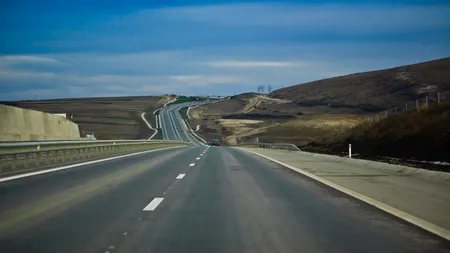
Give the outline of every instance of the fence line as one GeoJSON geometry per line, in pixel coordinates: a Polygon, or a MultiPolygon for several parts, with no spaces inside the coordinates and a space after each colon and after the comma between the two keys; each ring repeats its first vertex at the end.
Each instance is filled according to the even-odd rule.
{"type": "Polygon", "coordinates": [[[376,122],[383,118],[385,118],[393,114],[395,114],[409,110],[414,110],[432,105],[439,104],[450,100],[449,98],[443,98],[441,93],[439,92],[438,92],[433,96],[429,94],[424,97],[417,98],[416,100],[406,102],[404,107],[400,107],[396,106],[392,107],[389,109],[377,113],[372,117],[368,117],[367,121],[371,122],[375,121],[376,122]],[[413,104],[413,106],[410,105],[413,104]]]}

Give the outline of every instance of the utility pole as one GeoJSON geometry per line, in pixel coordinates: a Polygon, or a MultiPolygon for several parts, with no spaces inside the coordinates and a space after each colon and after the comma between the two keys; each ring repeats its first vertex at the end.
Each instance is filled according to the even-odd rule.
{"type": "Polygon", "coordinates": [[[405,110],[408,110],[408,103],[405,103],[405,110]]]}
{"type": "Polygon", "coordinates": [[[426,96],[425,101],[425,105],[428,106],[428,96],[426,96]]]}
{"type": "Polygon", "coordinates": [[[416,109],[420,108],[419,107],[419,103],[417,98],[416,100],[416,109]]]}
{"type": "Polygon", "coordinates": [[[438,92],[437,96],[438,100],[438,105],[440,102],[440,92],[438,92]]]}
{"type": "Polygon", "coordinates": [[[385,117],[387,117],[388,113],[387,109],[385,112],[385,117]]]}

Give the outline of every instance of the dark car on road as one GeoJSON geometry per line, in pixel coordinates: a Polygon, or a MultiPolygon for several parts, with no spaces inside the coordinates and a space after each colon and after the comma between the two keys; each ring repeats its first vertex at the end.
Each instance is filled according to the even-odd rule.
{"type": "Polygon", "coordinates": [[[220,145],[220,140],[216,138],[214,138],[210,143],[209,141],[209,145],[212,146],[220,146],[221,144],[220,145]]]}

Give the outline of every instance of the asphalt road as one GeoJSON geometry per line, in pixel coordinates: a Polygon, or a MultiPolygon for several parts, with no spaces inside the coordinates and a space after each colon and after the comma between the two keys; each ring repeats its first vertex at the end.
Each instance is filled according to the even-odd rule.
{"type": "Polygon", "coordinates": [[[43,252],[47,253],[152,252],[326,252],[448,252],[449,243],[392,217],[378,210],[272,163],[242,151],[224,147],[184,147],[138,155],[0,183],[0,252],[43,252]]]}
{"type": "Polygon", "coordinates": [[[181,117],[178,112],[180,109],[189,105],[194,105],[198,103],[194,102],[189,103],[170,105],[161,109],[160,114],[160,122],[162,130],[163,139],[168,140],[178,140],[182,141],[191,142],[195,145],[200,145],[196,139],[189,134],[189,130],[181,117]]]}

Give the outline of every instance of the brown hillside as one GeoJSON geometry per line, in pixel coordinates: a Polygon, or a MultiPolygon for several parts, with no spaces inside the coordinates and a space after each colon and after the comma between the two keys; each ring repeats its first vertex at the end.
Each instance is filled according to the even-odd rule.
{"type": "Polygon", "coordinates": [[[450,57],[426,62],[388,69],[354,74],[332,78],[320,80],[276,90],[270,94],[271,97],[285,99],[292,101],[301,107],[309,107],[326,106],[334,108],[356,108],[360,109],[364,112],[373,112],[383,110],[397,106],[401,109],[407,101],[413,101],[419,98],[423,99],[428,95],[430,100],[435,100],[437,96],[437,92],[440,92],[441,98],[450,99],[450,57]]]}
{"type": "Polygon", "coordinates": [[[81,135],[86,137],[86,134],[94,134],[97,139],[138,139],[147,138],[154,132],[145,125],[140,116],[141,112],[150,112],[159,107],[170,100],[170,97],[141,96],[139,97],[109,97],[87,98],[60,99],[40,100],[33,100],[10,102],[0,102],[1,103],[27,109],[31,109],[51,113],[66,113],[68,118],[79,125],[81,135]]]}

